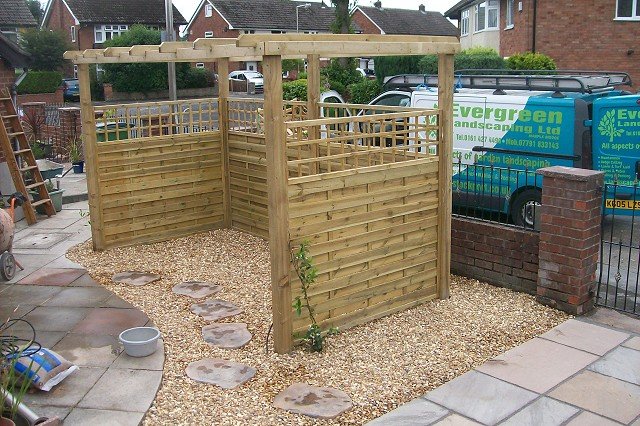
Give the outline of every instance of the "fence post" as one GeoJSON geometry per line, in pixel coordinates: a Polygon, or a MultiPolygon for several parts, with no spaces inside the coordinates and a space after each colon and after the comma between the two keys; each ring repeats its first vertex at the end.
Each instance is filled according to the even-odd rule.
{"type": "Polygon", "coordinates": [[[601,172],[567,167],[555,166],[537,170],[543,177],[543,186],[541,214],[537,298],[539,302],[575,315],[586,313],[593,308],[596,280],[596,275],[601,233],[602,189],[605,175],[601,172]]]}
{"type": "Polygon", "coordinates": [[[223,223],[225,228],[231,228],[232,224],[232,217],[230,189],[229,154],[228,142],[229,122],[228,104],[229,92],[229,62],[228,58],[223,58],[218,60],[217,66],[218,72],[218,111],[219,115],[218,122],[218,127],[221,135],[222,169],[223,197],[223,204],[224,216],[223,223]]]}
{"type": "Polygon", "coordinates": [[[291,351],[293,346],[292,335],[292,302],[289,278],[290,266],[288,204],[288,171],[283,110],[282,71],[282,60],[281,56],[268,55],[263,58],[263,69],[265,85],[264,104],[264,119],[267,166],[268,215],[269,219],[269,241],[271,268],[273,329],[274,333],[274,348],[277,353],[286,353],[291,351]]]}
{"type": "Polygon", "coordinates": [[[445,299],[449,297],[450,278],[451,242],[452,189],[453,127],[453,116],[454,56],[450,54],[440,54],[438,64],[438,94],[439,126],[440,130],[438,150],[439,171],[438,176],[439,187],[438,212],[438,241],[437,245],[438,273],[437,278],[438,294],[440,299],[445,299]]]}
{"type": "MultiPolygon", "coordinates": [[[[307,120],[312,120],[320,118],[318,102],[320,97],[320,59],[319,55],[307,55],[307,120]]],[[[309,129],[309,133],[308,138],[311,140],[319,139],[319,127],[315,126],[311,126],[309,129]]],[[[311,152],[310,154],[312,158],[318,158],[318,145],[313,143],[310,147],[311,152]]],[[[311,166],[311,173],[318,173],[318,162],[313,162],[311,166]]]]}
{"type": "Polygon", "coordinates": [[[104,242],[102,213],[100,203],[100,191],[98,173],[98,163],[96,134],[95,115],[93,106],[91,100],[89,69],[88,64],[78,64],[78,73],[82,123],[82,130],[84,154],[87,179],[88,198],[91,222],[92,240],[94,250],[103,250],[105,246],[104,242]]]}

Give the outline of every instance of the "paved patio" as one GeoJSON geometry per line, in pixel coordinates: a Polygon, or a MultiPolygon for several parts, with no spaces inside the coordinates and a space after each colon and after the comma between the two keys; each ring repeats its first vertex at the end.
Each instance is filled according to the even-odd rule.
{"type": "Polygon", "coordinates": [[[606,309],[599,309],[588,316],[570,320],[539,336],[485,363],[479,367],[371,422],[368,426],[393,425],[504,425],[523,426],[560,425],[583,426],[629,425],[640,426],[640,320],[606,309]]]}
{"type": "MultiPolygon", "coordinates": [[[[58,416],[68,425],[104,424],[138,425],[152,402],[161,383],[164,354],[162,348],[150,357],[132,358],[123,353],[118,338],[119,333],[125,329],[150,324],[145,314],[97,284],[82,267],[66,259],[64,255],[69,248],[90,238],[89,220],[80,213],[89,211],[86,201],[73,204],[65,204],[63,210],[52,218],[44,218],[29,228],[24,221],[19,222],[14,247],[15,258],[26,268],[9,283],[0,282],[0,315],[3,321],[9,317],[22,317],[33,324],[37,332],[36,339],[44,346],[52,349],[79,366],[78,370],[49,392],[37,391],[26,396],[25,402],[37,415],[49,417],[58,416]]],[[[26,327],[22,326],[16,329],[19,336],[27,336],[26,327]]]]}

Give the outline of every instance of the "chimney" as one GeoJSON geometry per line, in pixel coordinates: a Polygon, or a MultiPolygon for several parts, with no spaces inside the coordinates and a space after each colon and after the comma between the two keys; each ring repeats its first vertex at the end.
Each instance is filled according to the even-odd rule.
{"type": "Polygon", "coordinates": [[[419,11],[425,13],[426,11],[426,9],[424,4],[420,4],[419,7],[419,11]]]}
{"type": "Polygon", "coordinates": [[[374,3],[374,7],[380,9],[382,8],[382,5],[380,0],[379,0],[374,3]]]}

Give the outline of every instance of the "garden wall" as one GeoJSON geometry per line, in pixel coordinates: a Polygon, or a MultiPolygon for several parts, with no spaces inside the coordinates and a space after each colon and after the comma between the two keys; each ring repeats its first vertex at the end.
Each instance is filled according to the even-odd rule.
{"type": "Polygon", "coordinates": [[[451,251],[451,269],[453,273],[473,278],[518,291],[536,294],[538,276],[539,252],[539,245],[540,237],[538,232],[502,225],[498,223],[480,221],[461,217],[452,217],[451,251]]]}
{"type": "MultiPolygon", "coordinates": [[[[309,295],[313,305],[316,318],[323,328],[331,326],[346,328],[415,306],[437,297],[436,258],[438,211],[438,162],[433,157],[293,178],[289,178],[289,231],[292,248],[307,240],[319,275],[309,295]]],[[[293,333],[300,333],[309,325],[309,319],[304,315],[298,318],[294,312],[293,333]]],[[[300,294],[300,282],[294,269],[290,274],[293,299],[300,294]]]]}
{"type": "MultiPolygon", "coordinates": [[[[219,130],[199,133],[151,137],[120,141],[100,142],[96,144],[98,174],[100,223],[103,233],[105,246],[110,247],[166,240],[219,227],[223,225],[223,198],[221,136],[219,130]]],[[[92,217],[92,227],[97,218],[92,217]]]]}

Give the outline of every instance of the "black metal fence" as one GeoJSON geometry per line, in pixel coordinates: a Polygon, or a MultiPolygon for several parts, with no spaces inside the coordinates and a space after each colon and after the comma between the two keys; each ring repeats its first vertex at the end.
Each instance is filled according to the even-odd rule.
{"type": "Polygon", "coordinates": [[[536,222],[540,212],[542,179],[535,171],[518,169],[496,167],[492,165],[466,164],[458,161],[454,163],[453,178],[453,210],[455,215],[467,217],[482,221],[498,222],[507,225],[533,230],[537,230],[536,222]]]}
{"type": "Polygon", "coordinates": [[[614,183],[605,185],[603,207],[600,259],[598,270],[597,304],[603,306],[630,313],[640,315],[640,297],[639,293],[640,271],[640,192],[637,183],[633,185],[619,185],[614,183]]]}

